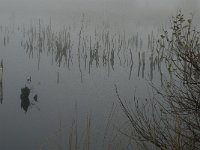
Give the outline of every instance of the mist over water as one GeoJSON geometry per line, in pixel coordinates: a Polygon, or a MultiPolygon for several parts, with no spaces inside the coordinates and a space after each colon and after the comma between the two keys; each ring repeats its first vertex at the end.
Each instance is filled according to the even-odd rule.
{"type": "MultiPolygon", "coordinates": [[[[99,138],[102,138],[110,110],[116,101],[116,94],[114,88],[115,83],[119,88],[120,93],[124,99],[132,99],[135,93],[139,98],[145,98],[151,95],[147,86],[149,81],[153,81],[160,86],[162,77],[166,70],[162,69],[162,65],[155,56],[155,52],[156,40],[160,35],[162,28],[169,28],[169,19],[173,15],[180,9],[187,15],[193,13],[195,18],[200,18],[199,12],[200,4],[200,0],[33,0],[0,0],[0,61],[3,60],[4,71],[0,86],[0,96],[1,100],[0,109],[0,150],[21,150],[25,149],[32,150],[38,149],[44,143],[53,150],[57,139],[64,148],[66,145],[66,138],[69,134],[57,135],[58,129],[65,129],[64,134],[70,128],[74,117],[78,114],[80,129],[84,128],[86,118],[88,114],[92,114],[94,144],[92,145],[95,150],[101,145],[99,138]],[[50,141],[46,142],[48,137],[50,141]]],[[[120,123],[123,119],[121,115],[117,114],[119,120],[115,122],[120,123]]],[[[196,19],[194,23],[199,23],[200,19],[196,19]]],[[[115,112],[122,112],[118,110],[115,112]]]]}

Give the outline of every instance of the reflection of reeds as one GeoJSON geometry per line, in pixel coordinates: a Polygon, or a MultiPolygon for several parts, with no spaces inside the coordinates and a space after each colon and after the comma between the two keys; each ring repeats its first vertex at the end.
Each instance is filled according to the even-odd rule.
{"type": "MultiPolygon", "coordinates": [[[[88,59],[91,63],[95,62],[96,66],[100,66],[100,57],[102,61],[102,64],[107,65],[111,64],[113,68],[114,62],[114,54],[116,49],[118,49],[117,54],[120,58],[120,52],[122,52],[124,58],[124,64],[127,59],[125,58],[130,48],[133,49],[134,43],[138,48],[138,32],[135,37],[131,36],[128,40],[124,31],[122,35],[120,32],[118,36],[116,33],[111,34],[110,29],[104,29],[100,32],[95,29],[94,35],[90,35],[88,36],[84,30],[86,30],[84,25],[82,25],[79,31],[78,36],[78,41],[77,45],[78,53],[78,59],[81,63],[82,56],[85,62],[88,59]],[[90,53],[90,57],[86,56],[90,53]]],[[[47,48],[48,52],[55,51],[56,53],[56,60],[60,66],[60,64],[62,59],[59,57],[65,57],[70,54],[72,49],[76,49],[76,45],[72,45],[72,40],[74,44],[77,40],[73,40],[71,36],[71,31],[69,26],[69,31],[65,28],[59,32],[52,31],[51,22],[47,27],[43,27],[39,19],[39,25],[38,29],[32,25],[31,25],[29,30],[25,32],[25,28],[23,26],[23,34],[27,33],[27,36],[24,35],[26,41],[21,43],[26,43],[25,46],[27,50],[32,54],[34,49],[38,49],[40,53],[47,48]]],[[[140,40],[141,44],[142,42],[141,38],[140,40]]]]}
{"type": "Polygon", "coordinates": [[[133,65],[133,55],[131,49],[130,50],[131,62],[129,75],[129,81],[131,78],[132,71],[133,65]]]}
{"type": "Polygon", "coordinates": [[[140,52],[138,52],[138,78],[140,76],[140,72],[141,64],[141,59],[140,52]]]}
{"type": "Polygon", "coordinates": [[[105,122],[102,133],[101,135],[95,135],[93,134],[100,129],[95,128],[95,124],[93,124],[92,119],[93,119],[91,113],[87,114],[84,122],[82,122],[78,119],[80,118],[77,111],[77,107],[75,112],[70,126],[69,127],[69,131],[68,129],[68,125],[63,125],[61,121],[60,121],[58,130],[51,136],[48,136],[44,142],[40,145],[40,150],[48,149],[63,150],[90,150],[94,149],[115,150],[120,150],[126,148],[127,144],[130,144],[129,141],[127,143],[127,138],[119,132],[120,125],[115,124],[115,120],[116,121],[119,114],[117,112],[117,104],[113,103],[111,108],[105,118],[105,122]],[[97,145],[102,147],[96,147],[97,145]],[[67,129],[68,130],[67,134],[66,133],[67,129]]]}
{"type": "Polygon", "coordinates": [[[10,42],[10,37],[13,32],[12,30],[12,33],[6,25],[6,27],[0,26],[0,30],[2,34],[3,31],[3,46],[6,47],[10,42]]]}
{"type": "Polygon", "coordinates": [[[91,148],[91,124],[92,126],[91,121],[91,116],[89,115],[87,115],[86,119],[86,123],[85,127],[82,131],[78,130],[78,119],[76,115],[76,117],[72,122],[71,128],[70,129],[68,145],[68,149],[71,150],[79,150],[77,149],[90,150],[91,148]],[[82,139],[80,139],[80,133],[83,132],[82,139]]]}
{"type": "MultiPolygon", "coordinates": [[[[94,27],[89,28],[89,24],[87,22],[83,17],[82,21],[79,27],[75,28],[71,26],[66,26],[60,29],[54,29],[51,20],[45,25],[41,19],[35,21],[31,21],[30,26],[21,25],[23,26],[18,26],[17,31],[22,34],[21,46],[25,49],[27,54],[28,54],[29,58],[37,57],[38,69],[40,68],[41,55],[46,51],[47,56],[51,56],[51,62],[52,66],[54,63],[61,67],[65,66],[70,70],[75,61],[78,66],[82,82],[85,71],[89,73],[95,68],[100,68],[102,67],[106,69],[109,77],[110,72],[113,71],[120,66],[129,68],[129,80],[132,75],[133,65],[135,58],[135,53],[140,53],[136,58],[140,56],[139,60],[138,75],[141,73],[142,77],[145,78],[144,69],[145,71],[145,58],[144,49],[149,49],[151,54],[147,53],[150,58],[148,61],[150,64],[150,79],[152,79],[153,75],[156,65],[157,65],[159,73],[161,70],[161,60],[159,60],[161,53],[156,55],[158,58],[153,54],[157,48],[155,40],[155,35],[153,31],[149,34],[147,34],[147,40],[144,41],[143,34],[138,32],[134,33],[129,33],[122,30],[116,32],[111,26],[107,25],[100,26],[93,28],[94,27]]],[[[4,46],[8,45],[10,40],[11,31],[8,27],[2,27],[1,25],[0,30],[3,34],[2,38],[4,46]]]]}
{"type": "Polygon", "coordinates": [[[80,126],[82,124],[79,124],[77,109],[76,107],[75,115],[73,119],[72,120],[70,128],[69,126],[69,131],[66,136],[65,134],[63,137],[64,132],[67,127],[68,126],[63,126],[62,122],[60,121],[59,127],[57,131],[51,136],[48,137],[40,146],[40,150],[46,149],[46,147],[53,147],[49,149],[51,149],[54,147],[55,150],[81,150],[79,149],[86,150],[90,150],[91,148],[91,139],[92,141],[91,134],[91,126],[92,128],[91,119],[91,115],[87,115],[86,120],[86,124],[85,126],[81,126],[81,129],[80,126]]]}
{"type": "Polygon", "coordinates": [[[3,60],[1,60],[0,67],[0,102],[2,105],[3,101],[3,60]]]}
{"type": "MultiPolygon", "coordinates": [[[[47,55],[52,55],[52,65],[55,61],[59,67],[66,66],[70,71],[70,67],[75,63],[72,62],[77,62],[79,70],[81,77],[81,82],[83,79],[84,71],[91,72],[93,67],[98,68],[102,67],[107,69],[108,76],[115,68],[118,68],[114,66],[116,65],[130,68],[129,78],[130,80],[134,60],[133,56],[137,50],[140,56],[139,61],[138,76],[142,66],[142,76],[144,79],[145,61],[145,54],[143,50],[146,45],[146,49],[150,49],[151,52],[154,52],[155,46],[155,37],[153,33],[149,34],[148,35],[147,41],[144,41],[141,34],[138,32],[134,34],[130,34],[124,31],[114,32],[110,26],[104,26],[100,28],[95,27],[93,31],[87,24],[83,19],[78,29],[71,28],[71,26],[65,27],[59,30],[53,30],[51,20],[47,25],[43,25],[41,20],[39,20],[39,25],[37,26],[33,24],[26,30],[24,26],[22,27],[22,31],[24,39],[21,43],[22,47],[24,47],[29,55],[29,57],[33,57],[37,52],[38,62],[38,69],[39,69],[41,53],[47,50],[47,55]]],[[[150,74],[151,78],[153,78],[153,71],[156,63],[159,67],[159,61],[154,58],[154,55],[152,59],[150,53],[150,70],[152,70],[150,74]]]]}
{"type": "Polygon", "coordinates": [[[144,78],[145,65],[145,52],[143,52],[142,55],[142,77],[144,78]]]}

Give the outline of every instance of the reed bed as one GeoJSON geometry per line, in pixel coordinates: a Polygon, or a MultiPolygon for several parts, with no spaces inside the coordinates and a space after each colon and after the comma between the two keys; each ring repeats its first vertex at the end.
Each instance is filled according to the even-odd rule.
{"type": "Polygon", "coordinates": [[[121,67],[125,68],[129,68],[129,73],[128,78],[131,79],[133,75],[132,71],[136,68],[138,69],[137,76],[144,78],[150,77],[148,78],[153,81],[153,75],[156,69],[162,75],[161,65],[164,60],[158,59],[163,54],[158,53],[158,44],[156,40],[158,33],[151,32],[149,33],[133,32],[133,33],[122,30],[117,30],[106,24],[95,26],[89,24],[86,19],[82,18],[82,19],[78,26],[75,27],[68,25],[56,30],[50,18],[49,23],[45,23],[40,19],[32,21],[29,25],[19,25],[16,27],[0,26],[0,31],[2,34],[2,41],[5,48],[9,44],[13,34],[20,33],[21,37],[20,42],[21,46],[26,52],[30,58],[37,57],[38,69],[40,69],[41,55],[46,55],[51,58],[51,64],[57,63],[58,67],[66,67],[69,71],[74,65],[78,66],[81,78],[83,82],[83,74],[87,72],[89,74],[95,69],[102,68],[106,70],[108,76],[117,68],[121,67]],[[149,64],[148,68],[146,64],[149,64]]]}
{"type": "MultiPolygon", "coordinates": [[[[153,73],[157,67],[159,72],[162,72],[160,68],[161,60],[158,60],[159,56],[158,57],[156,53],[157,43],[155,39],[157,34],[152,31],[150,34],[146,33],[145,34],[136,32],[137,33],[129,33],[122,30],[122,31],[112,29],[112,27],[104,25],[103,23],[101,27],[88,27],[87,22],[81,21],[80,27],[65,26],[60,29],[54,29],[51,20],[46,25],[40,19],[37,21],[32,23],[28,26],[24,25],[18,26],[17,31],[22,34],[21,44],[22,48],[26,50],[26,52],[30,58],[37,57],[38,65],[38,69],[40,69],[41,54],[45,54],[51,58],[51,64],[57,63],[58,67],[66,67],[69,71],[74,65],[78,66],[82,82],[84,72],[90,73],[95,69],[101,68],[105,68],[108,76],[117,68],[121,67],[125,68],[129,68],[129,73],[128,78],[131,79],[132,75],[133,68],[138,68],[138,75],[145,79],[148,75],[150,80],[153,80],[153,73]],[[146,68],[146,63],[148,63],[150,72],[145,72],[146,68]],[[146,73],[147,75],[145,78],[146,73]]],[[[5,37],[8,36],[9,37],[3,39],[6,46],[9,41],[10,36],[7,33],[10,30],[2,27],[0,31],[5,32],[5,37]]]]}

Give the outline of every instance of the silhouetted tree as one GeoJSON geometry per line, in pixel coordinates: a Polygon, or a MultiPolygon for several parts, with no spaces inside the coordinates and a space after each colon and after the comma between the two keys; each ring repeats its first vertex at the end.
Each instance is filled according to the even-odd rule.
{"type": "Polygon", "coordinates": [[[192,26],[192,22],[193,16],[186,20],[180,10],[177,15],[170,20],[171,27],[168,31],[163,29],[163,33],[157,43],[157,56],[160,62],[164,62],[166,65],[166,73],[171,76],[166,75],[166,77],[162,87],[157,87],[152,84],[155,93],[153,97],[142,102],[134,96],[134,106],[128,105],[126,101],[122,100],[119,95],[117,87],[116,86],[116,91],[120,105],[123,111],[131,124],[131,128],[130,137],[136,141],[148,145],[149,142],[159,149],[163,150],[168,149],[177,150],[200,149],[200,32],[196,28],[192,26]]]}

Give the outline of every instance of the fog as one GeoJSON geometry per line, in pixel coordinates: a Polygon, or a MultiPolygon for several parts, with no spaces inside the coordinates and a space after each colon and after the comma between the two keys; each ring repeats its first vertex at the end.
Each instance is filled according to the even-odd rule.
{"type": "MultiPolygon", "coordinates": [[[[98,130],[98,133],[104,133],[104,122],[108,128],[105,118],[112,111],[110,106],[118,99],[114,87],[115,83],[119,88],[120,96],[131,100],[135,94],[134,90],[137,86],[137,96],[144,98],[149,97],[149,91],[146,81],[152,80],[156,83],[160,83],[160,80],[165,72],[161,72],[159,61],[155,61],[153,56],[155,40],[160,37],[159,31],[163,29],[159,27],[167,26],[169,22],[169,17],[176,14],[180,8],[187,15],[194,14],[199,19],[193,19],[199,22],[200,14],[200,0],[0,0],[0,62],[2,58],[5,72],[3,75],[3,84],[0,84],[0,98],[3,97],[0,112],[1,123],[0,128],[0,149],[7,150],[11,149],[20,150],[26,149],[33,150],[37,149],[45,139],[54,134],[54,131],[61,130],[61,121],[63,126],[71,126],[76,108],[82,118],[79,125],[84,128],[85,121],[81,121],[86,118],[86,113],[92,112],[92,128],[98,130]],[[31,86],[31,92],[30,99],[33,104],[29,102],[25,111],[29,108],[28,112],[24,115],[22,108],[29,100],[24,98],[23,89],[27,79],[31,79],[32,76],[33,89],[31,86]],[[33,98],[38,95],[38,101],[33,98]]],[[[96,150],[102,149],[99,146],[101,143],[95,131],[94,144],[96,150]]],[[[51,139],[54,142],[49,141],[52,146],[56,142],[51,139]]],[[[67,140],[63,138],[65,146],[67,140]]],[[[69,136],[66,131],[64,136],[69,136]]],[[[120,117],[119,122],[123,122],[120,117]]]]}
{"type": "Polygon", "coordinates": [[[167,21],[169,16],[173,15],[180,9],[188,13],[195,13],[197,17],[199,14],[199,0],[0,0],[0,11],[1,23],[9,22],[14,20],[20,23],[30,21],[30,18],[39,19],[37,18],[49,20],[50,16],[55,22],[60,22],[60,24],[65,20],[69,21],[70,19],[79,18],[83,12],[92,18],[99,20],[103,18],[104,21],[115,22],[114,24],[119,23],[123,23],[127,24],[132,21],[142,24],[144,22],[143,24],[157,24],[163,21],[167,21]]]}
{"type": "Polygon", "coordinates": [[[85,11],[92,12],[90,11],[100,12],[105,11],[115,13],[126,13],[133,12],[137,10],[141,10],[145,13],[149,13],[149,10],[153,10],[155,11],[157,10],[164,11],[172,9],[183,8],[183,10],[186,5],[188,10],[189,9],[196,10],[198,9],[199,1],[197,0],[0,0],[1,5],[0,6],[1,11],[3,10],[7,10],[7,13],[12,11],[14,13],[24,12],[26,9],[27,11],[26,13],[32,12],[36,12],[41,11],[39,12],[52,11],[73,12],[85,11]]]}

